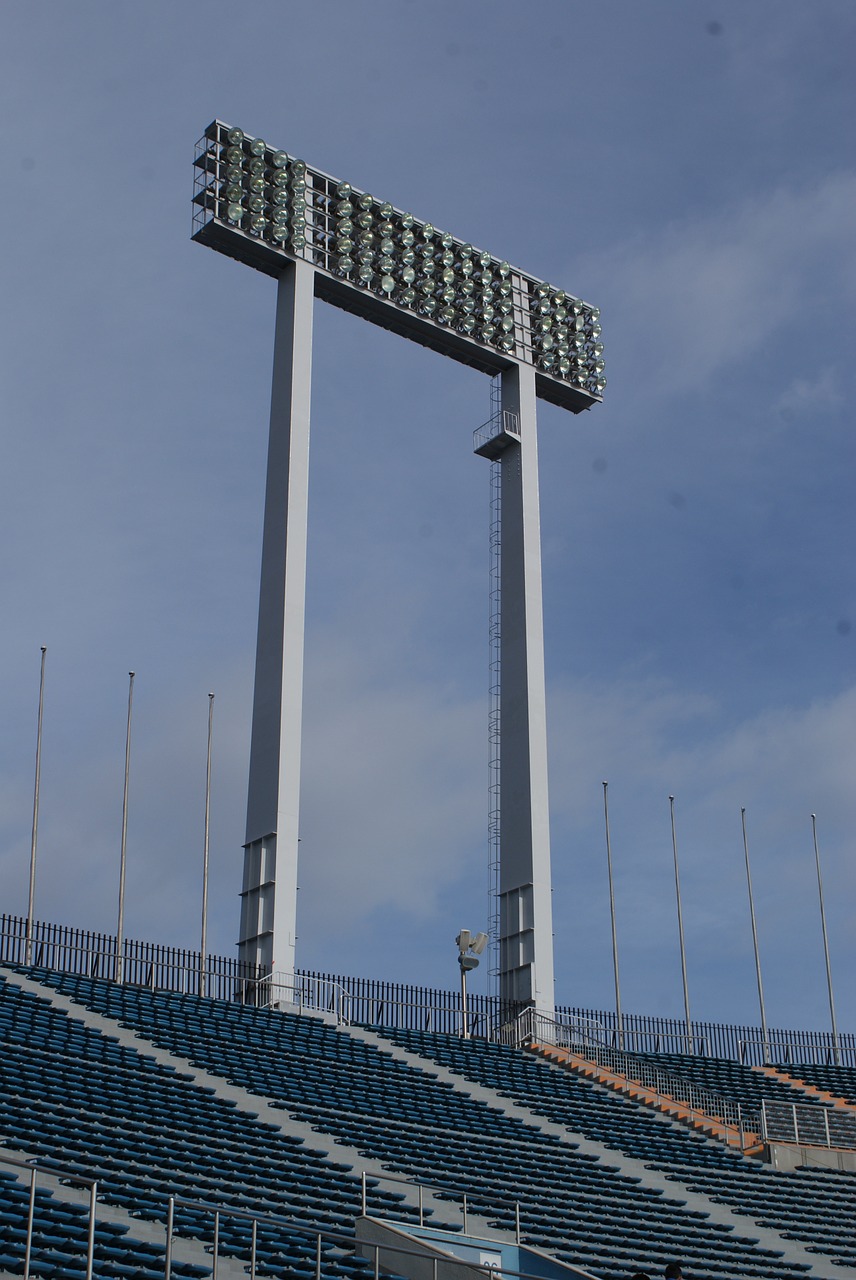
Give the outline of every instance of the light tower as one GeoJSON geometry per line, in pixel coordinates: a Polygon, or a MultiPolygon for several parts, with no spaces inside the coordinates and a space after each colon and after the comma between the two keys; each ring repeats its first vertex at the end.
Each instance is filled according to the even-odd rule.
{"type": "Polygon", "coordinates": [[[319,298],[501,380],[501,414],[476,442],[476,452],[500,462],[502,495],[500,898],[500,996],[550,1013],[553,1007],[553,960],[536,414],[538,396],[576,413],[600,401],[605,384],[597,309],[384,202],[218,120],[211,124],[196,146],[193,238],[278,280],[278,290],[239,955],[269,973],[294,973],[300,770],[313,300],[319,298]]]}

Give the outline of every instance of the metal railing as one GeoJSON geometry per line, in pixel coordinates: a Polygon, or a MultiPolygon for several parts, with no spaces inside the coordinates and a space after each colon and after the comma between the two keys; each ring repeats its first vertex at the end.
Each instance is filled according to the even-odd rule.
{"type": "Polygon", "coordinates": [[[515,440],[520,440],[520,424],[519,415],[509,410],[500,410],[495,413],[484,423],[473,432],[473,448],[475,452],[492,440],[503,435],[515,440]]]}
{"type": "Polygon", "coordinates": [[[856,1045],[839,1043],[849,1038],[838,1035],[839,1044],[818,1042],[770,1039],[766,1041],[760,1038],[752,1037],[738,1040],[738,1060],[743,1063],[753,1064],[765,1062],[783,1066],[816,1065],[832,1065],[856,1068],[856,1045]]]}
{"type": "Polygon", "coordinates": [[[821,1105],[780,1103],[763,1100],[761,1115],[761,1135],[764,1141],[845,1150],[856,1150],[856,1112],[821,1105]]]}
{"type": "MultiPolygon", "coordinates": [[[[416,1187],[419,1225],[425,1226],[424,1192],[427,1191],[440,1198],[453,1202],[460,1201],[462,1217],[462,1229],[464,1234],[468,1233],[470,1212],[476,1212],[479,1217],[496,1216],[495,1208],[490,1207],[478,1211],[472,1210],[472,1203],[486,1204],[485,1198],[477,1192],[460,1190],[459,1188],[422,1183],[414,1184],[411,1180],[399,1175],[373,1173],[369,1176],[364,1170],[361,1174],[361,1212],[364,1217],[367,1212],[369,1179],[376,1183],[393,1183],[416,1187]]],[[[514,1211],[514,1226],[515,1240],[518,1245],[522,1243],[520,1202],[517,1198],[500,1195],[490,1192],[490,1206],[512,1206],[514,1211]]]]}
{"type": "Polygon", "coordinates": [[[24,1280],[30,1280],[31,1274],[37,1183],[39,1174],[61,1179],[65,1182],[89,1189],[89,1201],[85,1280],[93,1280],[97,1193],[98,1181],[80,1176],[77,1172],[65,1171],[54,1165],[44,1165],[36,1161],[23,1160],[0,1153],[0,1164],[11,1166],[25,1170],[30,1173],[26,1229],[24,1268],[23,1274],[24,1280]]]}
{"type": "Polygon", "coordinates": [[[240,979],[236,985],[235,997],[243,1003],[271,1010],[282,1010],[301,1014],[305,1012],[319,1012],[331,1015],[338,1024],[351,1024],[350,995],[342,984],[336,980],[298,972],[294,974],[274,973],[258,979],[240,979]]]}
{"type": "MultiPolygon", "coordinates": [[[[614,1012],[559,1005],[555,1020],[570,1025],[597,1027],[601,1042],[636,1053],[690,1053],[760,1065],[765,1061],[764,1041],[756,1027],[696,1022],[688,1039],[684,1020],[622,1013],[622,1029],[617,1028],[614,1012]]],[[[337,984],[341,991],[340,1000],[350,1022],[408,1030],[422,1030],[447,1034],[461,1034],[460,995],[454,991],[369,979],[298,970],[294,980],[337,984]]],[[[97,978],[115,978],[116,938],[110,935],[34,921],[32,962],[39,967],[97,978]]],[[[202,961],[199,951],[128,940],[123,943],[124,980],[129,984],[188,994],[199,992],[202,961]]],[[[856,1034],[839,1032],[835,1046],[830,1032],[769,1030],[766,1057],[786,1063],[834,1063],[837,1051],[841,1065],[856,1067],[856,1034]]],[[[206,997],[234,1001],[265,976],[260,968],[240,963],[236,958],[208,955],[204,965],[206,997]]],[[[468,993],[468,1012],[472,1037],[498,1040],[502,1028],[520,1012],[520,1006],[491,996],[468,993]]],[[[27,917],[4,914],[0,916],[0,963],[25,964],[27,917]]],[[[303,1008],[324,1007],[305,1000],[303,1008]]]]}
{"type": "MultiPolygon", "coordinates": [[[[220,1251],[221,1225],[224,1219],[237,1219],[250,1223],[250,1252],[248,1272],[249,1280],[256,1280],[257,1270],[258,1230],[259,1225],[281,1227],[290,1233],[304,1236],[315,1241],[314,1260],[314,1280],[322,1280],[324,1246],[351,1253],[365,1249],[373,1253],[373,1280],[379,1280],[381,1272],[380,1253],[386,1251],[402,1256],[412,1256],[423,1263],[427,1260],[425,1252],[397,1243],[380,1243],[363,1240],[340,1232],[312,1228],[276,1215],[261,1215],[234,1208],[176,1197],[169,1197],[166,1229],[167,1235],[164,1280],[172,1280],[172,1246],[176,1208],[187,1208],[212,1215],[212,1280],[217,1280],[220,1251]]],[[[432,1258],[432,1280],[438,1280],[438,1267],[443,1264],[454,1266],[456,1271],[462,1266],[482,1272],[489,1277],[495,1277],[496,1271],[492,1266],[451,1255],[443,1259],[435,1254],[432,1258]]],[[[530,1273],[512,1270],[502,1266],[502,1275],[517,1280],[538,1280],[530,1273]]],[[[569,1272],[586,1280],[597,1280],[591,1273],[569,1263],[561,1263],[569,1272]]],[[[403,1231],[407,1231],[407,1222],[396,1223],[403,1231]]],[[[334,1275],[341,1277],[341,1268],[336,1265],[334,1275]]],[[[490,1237],[478,1237],[491,1243],[490,1237]]]]}
{"type": "MultiPolygon", "coordinates": [[[[254,966],[250,968],[234,958],[207,955],[203,966],[201,952],[124,938],[122,945],[122,980],[124,984],[188,994],[197,994],[201,988],[213,999],[234,999],[236,989],[241,982],[261,978],[262,970],[254,966]]],[[[117,940],[115,936],[37,921],[32,928],[31,960],[32,966],[92,978],[115,979],[117,971],[117,940]]],[[[3,914],[0,918],[0,963],[24,965],[27,945],[27,918],[3,914]]]]}
{"type": "Polygon", "coordinates": [[[717,1121],[735,1130],[742,1150],[745,1144],[745,1133],[760,1133],[760,1114],[741,1103],[698,1085],[684,1077],[670,1073],[650,1061],[636,1057],[626,1051],[601,1043],[591,1034],[590,1025],[580,1026],[572,1022],[560,1022],[528,1008],[511,1024],[503,1029],[504,1042],[517,1047],[534,1042],[563,1048],[612,1073],[624,1077],[628,1084],[641,1085],[663,1103],[677,1103],[701,1118],[717,1121]]]}

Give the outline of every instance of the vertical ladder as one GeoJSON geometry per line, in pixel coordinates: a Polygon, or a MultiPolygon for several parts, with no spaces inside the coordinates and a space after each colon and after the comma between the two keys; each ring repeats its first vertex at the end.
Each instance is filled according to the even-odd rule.
{"type": "MultiPolygon", "coordinates": [[[[488,986],[490,995],[498,998],[500,958],[500,905],[499,890],[500,868],[500,759],[501,713],[500,676],[501,654],[501,463],[498,458],[491,462],[490,477],[489,590],[489,697],[488,730],[489,807],[488,812],[488,923],[489,944],[488,967],[488,986]]],[[[491,420],[501,418],[501,379],[497,377],[491,381],[491,420]]]]}

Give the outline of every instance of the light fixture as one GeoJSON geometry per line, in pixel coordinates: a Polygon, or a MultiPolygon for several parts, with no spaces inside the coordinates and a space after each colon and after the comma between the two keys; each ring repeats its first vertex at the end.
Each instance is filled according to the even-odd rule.
{"type": "Polygon", "coordinates": [[[477,957],[481,955],[485,948],[489,939],[486,933],[480,932],[473,936],[470,930],[461,929],[455,940],[458,950],[458,960],[461,977],[461,994],[462,1038],[466,1039],[470,1038],[469,1016],[467,1006],[467,997],[466,974],[478,967],[479,961],[477,957]]]}
{"type": "MultiPolygon", "coordinates": [[[[501,260],[352,186],[329,176],[237,129],[215,121],[200,142],[194,200],[196,236],[271,274],[279,274],[276,255],[300,257],[353,291],[368,287],[386,305],[384,313],[375,308],[367,317],[395,330],[394,310],[414,310],[427,322],[460,335],[456,343],[408,323],[407,334],[488,371],[496,371],[508,357],[531,363],[537,371],[537,393],[575,410],[589,406],[605,385],[599,311],[545,282],[534,279],[501,260]],[[573,359],[576,353],[585,359],[582,369],[573,359]],[[215,233],[218,222],[228,240],[215,233]],[[274,252],[265,254],[259,239],[274,252]]],[[[348,305],[341,291],[333,300],[348,305]]]]}

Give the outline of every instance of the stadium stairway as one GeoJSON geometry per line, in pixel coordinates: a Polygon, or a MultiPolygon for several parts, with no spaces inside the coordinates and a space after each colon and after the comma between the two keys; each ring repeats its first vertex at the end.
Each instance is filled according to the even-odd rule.
{"type": "Polygon", "coordinates": [[[826,1088],[794,1074],[794,1070],[801,1070],[801,1068],[792,1068],[788,1070],[781,1066],[759,1065],[752,1068],[766,1077],[786,1084],[790,1087],[799,1091],[810,1100],[839,1109],[854,1111],[854,1104],[835,1094],[826,1088]]]}
{"type": "MultiPolygon", "coordinates": [[[[830,1273],[835,1263],[841,1275],[856,1276],[856,1178],[851,1174],[798,1172],[782,1174],[652,1112],[645,1112],[606,1089],[525,1052],[429,1032],[384,1030],[383,1035],[456,1074],[463,1082],[485,1084],[505,1098],[525,1107],[534,1120],[548,1119],[576,1143],[596,1135],[605,1148],[605,1157],[618,1164],[621,1154],[638,1158],[637,1170],[648,1186],[662,1186],[686,1198],[687,1205],[713,1215],[717,1207],[727,1210],[736,1229],[755,1232],[768,1246],[772,1243],[763,1228],[772,1228],[786,1249],[789,1258],[813,1256],[815,1265],[830,1273]]],[[[730,1071],[730,1064],[709,1063],[714,1077],[730,1071]]],[[[705,1067],[695,1063],[690,1070],[703,1076],[705,1067]]],[[[629,1172],[634,1166],[625,1160],[618,1167],[629,1172]]]]}
{"type": "MultiPolygon", "coordinates": [[[[381,1178],[385,1170],[447,1189],[437,1206],[447,1220],[463,1189],[471,1191],[470,1208],[508,1231],[513,1215],[501,1205],[511,1192],[520,1201],[527,1241],[612,1280],[644,1264],[653,1272],[680,1252],[691,1267],[717,1277],[795,1278],[800,1275],[853,1280],[854,1273],[802,1240],[724,1205],[704,1189],[674,1185],[674,1163],[653,1168],[651,1156],[673,1151],[726,1178],[748,1161],[658,1116],[645,1115],[640,1127],[629,1103],[609,1098],[648,1139],[644,1155],[634,1156],[507,1096],[508,1092],[471,1078],[480,1051],[474,1046],[467,1072],[437,1062],[437,1045],[394,1043],[398,1033],[326,1026],[317,1019],[253,1009],[43,971],[9,974],[7,978],[103,1036],[124,1037],[122,1053],[132,1049],[215,1094],[221,1104],[237,1103],[248,1124],[255,1115],[294,1139],[306,1136],[316,1150],[328,1138],[332,1155],[346,1154],[381,1178]]],[[[518,1066],[524,1056],[508,1050],[506,1061],[518,1066]]],[[[532,1060],[532,1066],[551,1073],[556,1069],[532,1060]]],[[[451,1037],[456,1052],[464,1053],[462,1041],[451,1037]]],[[[404,1202],[392,1216],[405,1216],[404,1202]]]]}
{"type": "Polygon", "coordinates": [[[741,1134],[737,1127],[726,1123],[719,1117],[703,1113],[676,1099],[655,1091],[629,1076],[610,1070],[578,1054],[562,1048],[531,1042],[526,1048],[549,1062],[573,1071],[582,1077],[624,1095],[632,1101],[652,1109],[728,1146],[739,1148],[747,1156],[759,1155],[763,1148],[759,1134],[741,1134]]]}
{"type": "MultiPolygon", "coordinates": [[[[284,1135],[323,1152],[325,1156],[350,1165],[354,1176],[383,1182],[388,1180],[388,1170],[366,1160],[359,1150],[337,1140],[334,1148],[325,1146],[317,1129],[292,1116],[284,1116],[282,1109],[269,1106],[256,1094],[230,1084],[221,1077],[200,1068],[188,1059],[163,1049],[140,1034],[60,993],[20,974],[6,974],[6,980],[23,989],[48,999],[54,1007],[63,1010],[90,1027],[190,1078],[196,1086],[209,1091],[232,1106],[277,1129],[284,1135]]],[[[422,1192],[423,1214],[442,1218],[446,1226],[461,1227],[463,1218],[455,1205],[436,1199],[428,1188],[422,1192]]],[[[415,1185],[400,1182],[396,1199],[410,1208],[415,1219],[419,1212],[419,1192],[415,1185]]]]}

